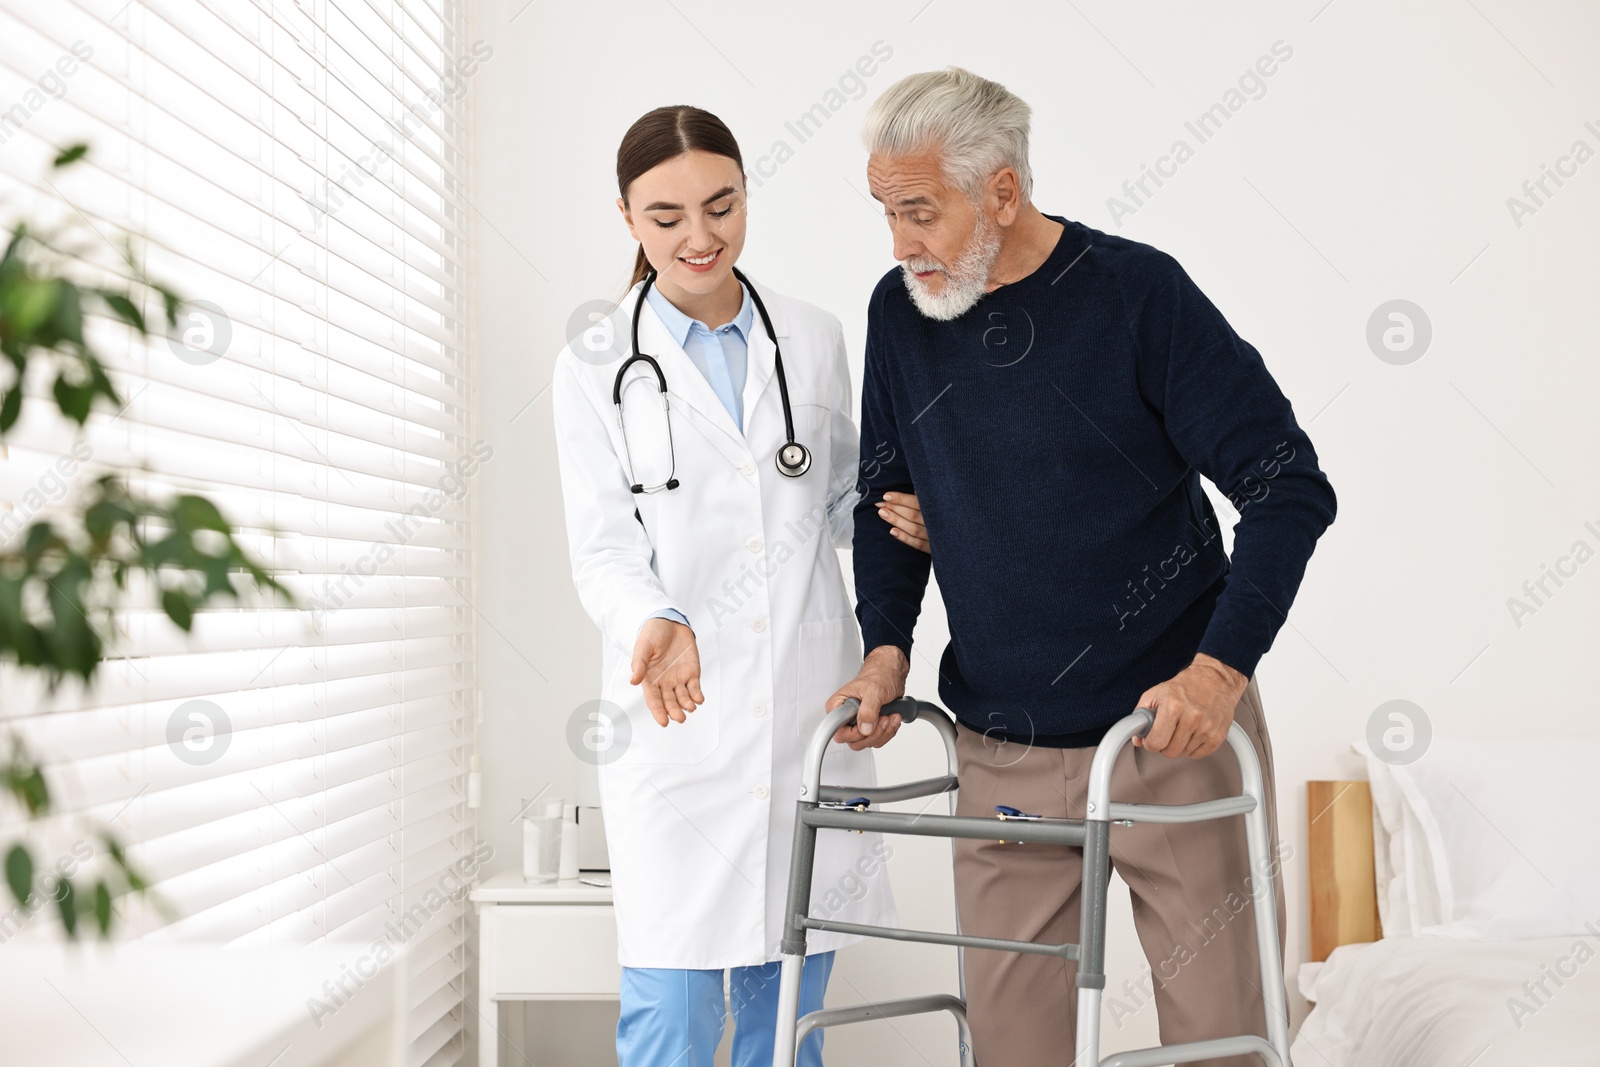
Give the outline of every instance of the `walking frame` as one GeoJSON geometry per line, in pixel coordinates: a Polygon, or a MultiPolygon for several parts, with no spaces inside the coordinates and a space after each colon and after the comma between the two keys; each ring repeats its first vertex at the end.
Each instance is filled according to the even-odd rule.
{"type": "Polygon", "coordinates": [[[888,786],[862,788],[820,785],[823,758],[836,730],[855,721],[860,702],[851,698],[825,716],[809,742],[795,828],[783,939],[774,1067],[795,1067],[798,1046],[813,1030],[848,1023],[946,1011],[957,1021],[960,1067],[975,1067],[962,981],[960,995],[934,994],[813,1011],[799,1018],[800,984],[808,930],[823,930],[895,940],[956,946],[959,975],[962,949],[977,948],[1050,955],[1076,961],[1078,993],[1076,1067],[1157,1067],[1231,1055],[1256,1055],[1268,1067],[1291,1067],[1285,993],[1279,949],[1269,831],[1259,762],[1247,735],[1236,722],[1226,737],[1241,770],[1241,795],[1182,805],[1127,804],[1109,799],[1111,770],[1126,741],[1149,731],[1155,715],[1142,707],[1112,726],[1100,742],[1090,765],[1085,819],[997,819],[954,816],[957,782],[956,727],[949,713],[934,703],[904,697],[883,707],[881,715],[899,714],[904,722],[926,721],[942,735],[947,757],[947,775],[888,786]],[[1235,816],[1245,817],[1250,867],[1262,879],[1253,912],[1268,1037],[1241,1035],[1099,1055],[1111,824],[1196,822],[1235,816]],[[866,925],[811,917],[809,911],[817,830],[867,831],[924,836],[1052,844],[1083,849],[1080,942],[1056,945],[965,935],[945,933],[866,925]],[[949,793],[949,816],[868,810],[869,806],[938,795],[949,793]]]}

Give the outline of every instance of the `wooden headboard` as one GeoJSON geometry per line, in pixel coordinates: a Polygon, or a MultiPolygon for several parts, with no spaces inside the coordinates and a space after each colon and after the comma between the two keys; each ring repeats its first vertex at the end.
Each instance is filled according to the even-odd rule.
{"type": "Polygon", "coordinates": [[[1307,781],[1309,862],[1310,960],[1323,962],[1337,946],[1378,940],[1382,936],[1376,896],[1371,793],[1367,781],[1307,781]]]}

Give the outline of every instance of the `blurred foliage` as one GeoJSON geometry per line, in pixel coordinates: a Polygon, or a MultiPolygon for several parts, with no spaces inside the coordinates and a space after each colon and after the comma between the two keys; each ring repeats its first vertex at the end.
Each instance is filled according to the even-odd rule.
{"type": "MultiPolygon", "coordinates": [[[[74,504],[32,524],[0,552],[0,659],[39,673],[52,695],[68,675],[90,683],[104,657],[103,633],[110,632],[130,574],[143,571],[160,593],[160,609],[183,631],[190,632],[197,611],[224,596],[243,601],[232,580],[237,574],[261,591],[275,591],[296,607],[294,595],[245,553],[216,506],[204,496],[184,494],[162,502],[143,499],[130,490],[124,475],[114,472],[98,475],[74,504]]],[[[183,299],[145,277],[127,240],[120,251],[134,283],[126,287],[90,286],[74,280],[74,259],[23,221],[14,225],[0,265],[0,353],[13,371],[0,394],[0,445],[21,419],[30,367],[46,366],[56,410],[82,430],[97,403],[119,414],[126,405],[102,362],[85,337],[85,316],[101,313],[147,337],[153,332],[141,307],[158,303],[168,330],[176,328],[183,299]]],[[[65,932],[75,938],[80,917],[92,917],[102,937],[110,934],[118,895],[149,890],[148,879],[128,860],[113,831],[93,830],[109,862],[92,884],[38,865],[26,841],[4,848],[5,879],[16,901],[31,913],[45,898],[54,899],[65,932]]],[[[51,794],[42,768],[13,729],[9,753],[0,767],[4,790],[35,820],[51,813],[51,794]]],[[[60,170],[86,157],[88,147],[78,144],[58,154],[53,165],[60,170]]],[[[170,915],[170,908],[152,894],[156,906],[170,915]]]]}

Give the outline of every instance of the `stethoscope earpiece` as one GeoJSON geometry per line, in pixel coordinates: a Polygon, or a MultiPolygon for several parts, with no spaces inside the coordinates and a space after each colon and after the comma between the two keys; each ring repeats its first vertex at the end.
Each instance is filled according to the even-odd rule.
{"type": "MultiPolygon", "coordinates": [[[[634,363],[642,361],[653,371],[667,424],[670,466],[667,479],[658,485],[648,486],[635,482],[630,483],[631,493],[641,494],[674,489],[681,484],[675,476],[675,450],[673,446],[665,376],[655,358],[640,353],[638,342],[638,322],[646,296],[656,277],[656,272],[652,270],[647,273],[635,305],[631,324],[632,352],[619,368],[614,381],[613,398],[630,479],[634,474],[622,410],[622,395],[625,374],[634,363]]],[[[775,458],[777,468],[785,477],[798,478],[807,472],[811,464],[811,454],[806,447],[795,440],[792,413],[780,348],[772,323],[762,300],[754,287],[736,267],[732,273],[748,290],[774,348],[774,371],[779,387],[785,426],[786,443],[778,449],[775,458]]]]}

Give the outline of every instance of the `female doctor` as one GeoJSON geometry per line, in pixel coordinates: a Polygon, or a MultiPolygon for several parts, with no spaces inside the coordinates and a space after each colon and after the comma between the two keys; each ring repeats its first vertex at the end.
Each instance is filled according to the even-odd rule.
{"type": "MultiPolygon", "coordinates": [[[[650,111],[630,127],[617,153],[618,207],[639,247],[631,290],[617,310],[616,346],[571,343],[557,356],[553,384],[554,419],[574,581],[582,603],[602,632],[606,749],[597,760],[613,883],[622,982],[617,1048],[620,1067],[710,1067],[724,1028],[724,971],[735,1021],[734,1067],[769,1067],[773,1051],[783,907],[804,750],[827,700],[861,665],[860,638],[834,549],[850,545],[859,447],[841,326],[834,314],[743,279],[734,269],[746,237],[746,193],[741,153],[726,125],[705,110],[679,105],[650,111]]],[[[891,852],[879,834],[819,834],[813,886],[813,913],[851,922],[893,926],[896,916],[884,865],[891,852]]],[[[841,729],[824,762],[824,782],[875,785],[872,748],[894,737],[899,717],[886,717],[870,735],[841,729]]],[[[860,937],[815,931],[802,972],[801,1013],[821,1008],[835,949],[860,937]]],[[[914,497],[879,511],[908,543],[927,548],[914,497]]],[[[800,1063],[820,1067],[823,1033],[817,1030],[800,1048],[800,1063]]]]}

